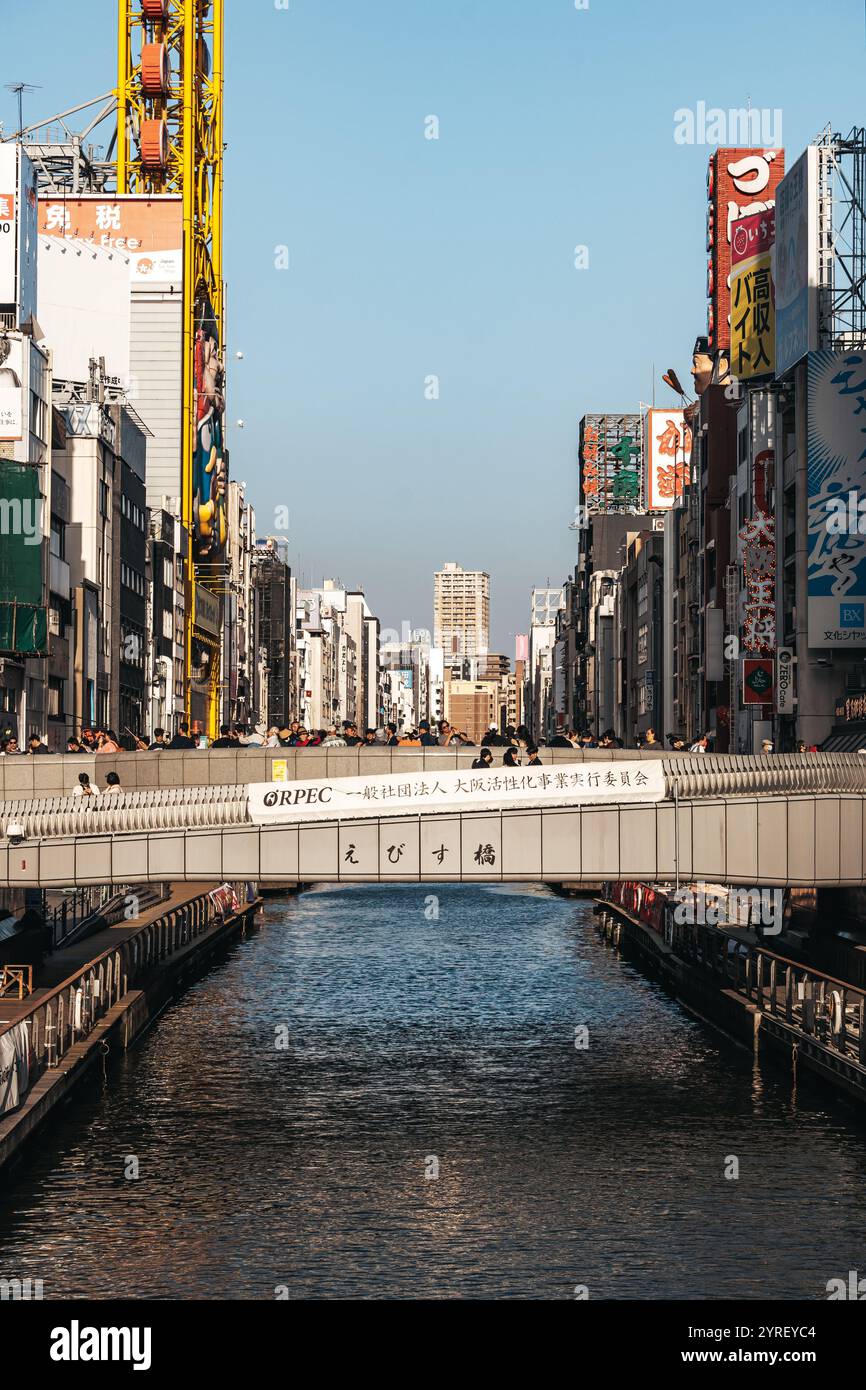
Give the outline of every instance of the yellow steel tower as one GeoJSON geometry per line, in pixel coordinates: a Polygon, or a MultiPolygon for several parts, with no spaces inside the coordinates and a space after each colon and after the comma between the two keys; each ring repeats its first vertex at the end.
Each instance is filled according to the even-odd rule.
{"type": "Polygon", "coordinates": [[[223,445],[223,378],[220,357],[224,341],[222,240],[223,134],[223,0],[119,0],[118,68],[117,193],[182,195],[183,205],[183,350],[181,495],[182,520],[189,536],[186,586],[184,700],[187,716],[199,716],[206,732],[214,735],[219,721],[220,641],[214,634],[213,602],[203,588],[219,586],[225,542],[225,461],[223,445]],[[197,603],[209,609],[207,625],[197,612],[197,603]]]}

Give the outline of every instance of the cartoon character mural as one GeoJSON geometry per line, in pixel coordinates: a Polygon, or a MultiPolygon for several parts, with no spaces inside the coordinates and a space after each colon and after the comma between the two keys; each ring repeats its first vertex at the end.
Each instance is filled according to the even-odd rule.
{"type": "Polygon", "coordinates": [[[210,330],[200,326],[196,332],[194,355],[194,374],[196,393],[196,435],[193,460],[193,502],[194,552],[196,561],[215,559],[223,552],[227,540],[227,515],[226,510],[227,468],[224,451],[223,419],[224,415],[224,373],[216,339],[210,330]]]}

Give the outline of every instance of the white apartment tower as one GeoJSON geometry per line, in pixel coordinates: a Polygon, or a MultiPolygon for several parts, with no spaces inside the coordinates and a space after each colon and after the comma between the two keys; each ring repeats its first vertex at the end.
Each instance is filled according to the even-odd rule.
{"type": "Polygon", "coordinates": [[[486,653],[489,647],[489,575],[482,571],[467,571],[457,564],[448,562],[434,576],[434,647],[443,649],[445,667],[486,653]]]}

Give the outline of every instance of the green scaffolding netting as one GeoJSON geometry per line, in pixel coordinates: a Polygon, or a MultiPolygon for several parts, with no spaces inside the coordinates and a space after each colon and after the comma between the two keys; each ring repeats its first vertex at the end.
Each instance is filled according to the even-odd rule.
{"type": "Polygon", "coordinates": [[[44,604],[42,562],[42,505],[38,468],[15,464],[0,460],[0,652],[29,654],[42,653],[47,649],[47,613],[44,604]]]}
{"type": "Polygon", "coordinates": [[[16,654],[43,655],[47,654],[47,609],[40,607],[0,602],[0,654],[16,654]]]}

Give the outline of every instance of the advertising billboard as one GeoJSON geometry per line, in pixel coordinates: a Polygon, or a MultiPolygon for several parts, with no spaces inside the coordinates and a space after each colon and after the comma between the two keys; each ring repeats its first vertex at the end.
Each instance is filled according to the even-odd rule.
{"type": "Polygon", "coordinates": [[[147,283],[181,284],[183,272],[183,244],[182,199],[179,195],[128,195],[114,196],[91,194],[72,198],[39,200],[39,233],[91,242],[105,249],[122,251],[129,256],[130,281],[137,286],[147,283]]]}
{"type": "Polygon", "coordinates": [[[19,440],[23,437],[23,380],[22,339],[3,337],[0,341],[0,441],[19,440]]]}
{"type": "Polygon", "coordinates": [[[866,427],[864,409],[866,398],[866,352],[822,350],[808,355],[807,440],[808,510],[807,518],[808,640],[809,648],[861,648],[866,645],[866,534],[860,534],[860,502],[866,492],[866,427]]]}
{"type": "Polygon", "coordinates": [[[39,253],[39,321],[46,345],[52,349],[54,377],[66,381],[87,381],[90,359],[104,358],[106,373],[127,383],[130,375],[130,345],[131,301],[128,254],[97,249],[82,255],[82,243],[53,237],[41,237],[39,253]]]}
{"type": "Polygon", "coordinates": [[[791,168],[777,189],[775,272],[776,310],[776,375],[780,376],[818,346],[818,277],[817,202],[818,148],[810,146],[791,168]]]}
{"type": "Polygon", "coordinates": [[[28,155],[14,142],[0,143],[0,305],[14,306],[17,314],[16,326],[21,328],[36,311],[37,189],[35,169],[28,155]]]}
{"type": "Polygon", "coordinates": [[[776,333],[772,254],[775,237],[775,210],[771,208],[765,212],[752,214],[733,222],[731,245],[731,323],[730,368],[736,379],[747,379],[772,374],[775,367],[775,341],[776,333]]]}
{"type": "Polygon", "coordinates": [[[16,258],[18,201],[17,164],[14,145],[2,144],[0,148],[0,304],[13,304],[16,299],[16,258]]]}
{"type": "Polygon", "coordinates": [[[731,249],[733,224],[742,217],[765,212],[773,206],[776,190],[784,174],[784,151],[779,149],[719,148],[710,157],[707,182],[708,198],[707,231],[708,271],[708,335],[710,352],[730,347],[731,277],[731,249]]]}
{"type": "Polygon", "coordinates": [[[224,448],[224,372],[217,339],[206,327],[200,327],[196,333],[194,352],[194,378],[196,398],[196,431],[193,455],[193,550],[196,563],[214,561],[223,553],[228,539],[227,498],[227,460],[224,448]]]}
{"type": "Polygon", "coordinates": [[[666,510],[672,508],[689,478],[692,449],[692,430],[685,421],[683,408],[647,410],[644,423],[645,454],[647,469],[646,494],[648,511],[666,510]]]}
{"type": "Polygon", "coordinates": [[[219,598],[200,584],[195,584],[195,621],[197,626],[214,636],[219,636],[221,631],[221,615],[219,598]]]}
{"type": "MultiPolygon", "coordinates": [[[[752,464],[752,482],[753,510],[738,532],[739,549],[743,560],[745,584],[745,606],[743,612],[742,639],[745,650],[752,653],[774,652],[776,645],[776,569],[775,517],[770,506],[770,478],[774,465],[774,449],[764,447],[755,454],[752,464]]],[[[766,393],[754,393],[756,426],[764,413],[760,408],[766,405],[766,393]]]]}
{"type": "Polygon", "coordinates": [[[641,422],[638,414],[587,414],[580,422],[579,456],[582,499],[587,513],[591,515],[610,512],[640,511],[642,500],[641,422]]]}
{"type": "Polygon", "coordinates": [[[773,658],[745,658],[743,662],[743,705],[768,704],[773,703],[774,663],[773,658]]]}

